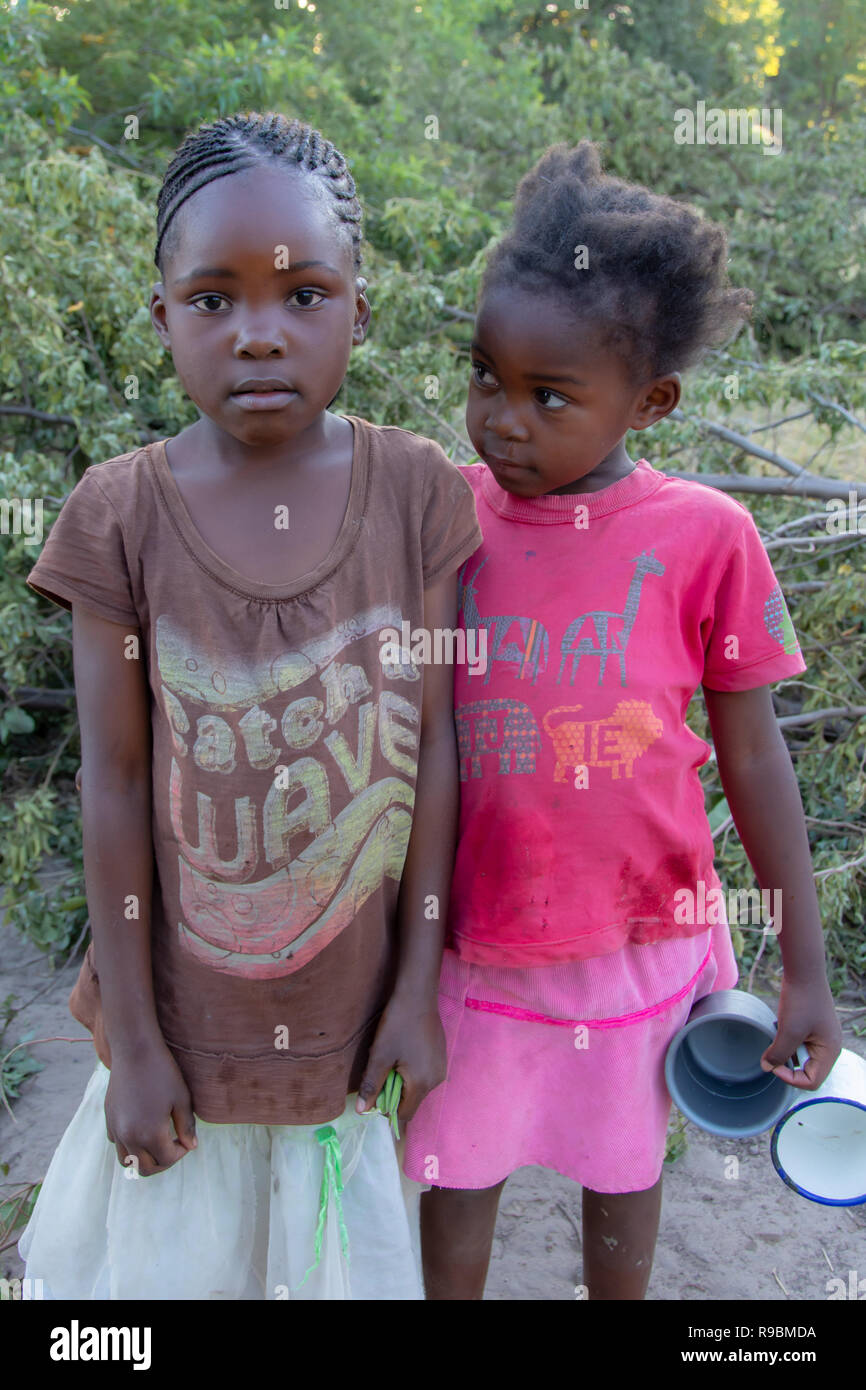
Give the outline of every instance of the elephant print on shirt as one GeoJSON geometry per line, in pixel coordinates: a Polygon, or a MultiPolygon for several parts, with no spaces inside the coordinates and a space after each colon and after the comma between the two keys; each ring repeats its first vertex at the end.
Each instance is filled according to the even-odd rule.
{"type": "Polygon", "coordinates": [[[498,754],[498,774],[531,774],[535,772],[540,739],[537,723],[529,707],[519,701],[507,699],[491,699],[459,704],[455,707],[455,723],[457,733],[461,781],[482,776],[481,757],[488,753],[498,754]]]}
{"type": "Polygon", "coordinates": [[[471,578],[468,578],[468,567],[474,556],[465,562],[459,573],[459,597],[465,628],[492,633],[492,640],[488,640],[489,655],[483,685],[488,684],[494,663],[498,661],[517,666],[516,677],[521,680],[531,672],[533,686],[540,672],[546,671],[548,661],[549,639],[546,628],[539,620],[527,616],[511,615],[482,616],[478,608],[476,584],[480,573],[489,558],[485,556],[477,566],[471,578]],[[522,645],[506,639],[515,625],[519,626],[522,645]]]}

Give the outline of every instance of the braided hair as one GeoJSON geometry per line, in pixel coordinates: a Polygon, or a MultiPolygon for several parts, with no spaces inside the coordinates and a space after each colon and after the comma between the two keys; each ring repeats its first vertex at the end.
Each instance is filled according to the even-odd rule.
{"type": "Polygon", "coordinates": [[[170,161],[157,201],[157,236],[154,260],[161,274],[166,256],[174,249],[171,237],[167,248],[166,235],[178,211],[195,192],[212,181],[254,166],[277,160],[320,177],[333,197],[337,218],[350,228],[355,272],[361,267],[362,211],[345,157],[314,128],[297,120],[290,120],[279,114],[251,112],[223,118],[200,126],[198,131],[187,136],[170,161]]]}
{"type": "Polygon", "coordinates": [[[574,148],[560,143],[549,148],[517,186],[512,227],[491,253],[481,284],[480,297],[504,283],[557,296],[557,304],[599,327],[603,342],[617,351],[636,380],[649,379],[693,366],[707,350],[728,340],[749,315],[754,297],[750,290],[729,288],[726,271],[726,235],[721,227],[703,218],[697,209],[603,173],[596,145],[584,139],[574,148]]]}

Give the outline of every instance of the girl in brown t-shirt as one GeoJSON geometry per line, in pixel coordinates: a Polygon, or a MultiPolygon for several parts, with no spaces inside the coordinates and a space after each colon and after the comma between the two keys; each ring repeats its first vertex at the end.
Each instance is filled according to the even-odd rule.
{"type": "Polygon", "coordinates": [[[100,1061],[54,1157],[20,1247],[31,1276],[54,1298],[421,1298],[415,1201],[401,1177],[387,1119],[373,1108],[389,1068],[403,1075],[402,1124],[446,1073],[436,995],[456,823],[457,767],[449,658],[425,666],[413,647],[394,656],[392,633],[457,629],[457,569],[481,542],[471,489],[435,443],[331,412],[353,348],[365,340],[370,314],[360,263],[360,209],[345,159],[315,130],[275,114],[226,117],[189,136],[172,159],[159,196],[152,321],[200,418],[177,435],[88,468],[64,505],[28,583],[73,613],[75,681],[81,732],[84,857],[93,940],[70,1005],[92,1034],[100,1061]]]}

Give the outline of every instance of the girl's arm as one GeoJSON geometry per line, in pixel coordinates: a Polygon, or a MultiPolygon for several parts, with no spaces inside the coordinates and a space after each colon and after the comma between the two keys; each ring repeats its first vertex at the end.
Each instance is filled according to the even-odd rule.
{"type": "MultiPolygon", "coordinates": [[[[446,1051],[437,998],[456,839],[459,790],[457,751],[453,711],[453,665],[443,663],[424,667],[418,765],[412,827],[398,899],[399,967],[394,990],[379,1025],[359,1091],[358,1110],[362,1112],[375,1102],[390,1068],[397,1068],[405,1085],[398,1114],[401,1122],[409,1122],[426,1094],[446,1079],[446,1051]]],[[[457,629],[457,571],[424,592],[424,625],[431,638],[436,629],[457,629]]]]}
{"type": "Polygon", "coordinates": [[[781,926],[776,922],[783,963],[783,975],[777,1036],[764,1055],[765,1070],[773,1069],[782,1080],[804,1089],[815,1089],[826,1078],[840,1052],[842,1037],[826,975],[823,935],[804,815],[796,775],[773,710],[770,689],[766,686],[742,692],[720,692],[703,687],[724,792],[738,833],[762,890],[781,890],[781,926]],[[805,1043],[811,1059],[803,1072],[793,1072],[786,1064],[801,1043],[805,1043]]]}
{"type": "Polygon", "coordinates": [[[132,635],[141,643],[140,633],[126,625],[108,622],[73,602],[73,662],[82,751],[81,787],[85,877],[105,1030],[111,1053],[111,1076],[106,1101],[107,1129],[122,1161],[131,1152],[143,1177],[170,1165],[185,1154],[195,1141],[189,1092],[159,1029],[153,991],[150,945],[152,883],[154,871],[151,817],[151,740],[145,660],[127,657],[132,635]],[[174,1117],[178,1140],[171,1135],[169,1117],[174,1117]]]}

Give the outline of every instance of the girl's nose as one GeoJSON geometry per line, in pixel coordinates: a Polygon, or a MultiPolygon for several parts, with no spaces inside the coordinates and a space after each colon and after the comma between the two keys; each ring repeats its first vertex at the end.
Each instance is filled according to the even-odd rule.
{"type": "Polygon", "coordinates": [[[285,326],[261,316],[247,319],[237,330],[235,342],[235,355],[242,357],[251,357],[258,358],[275,355],[284,356],[287,350],[285,326]]]}
{"type": "Polygon", "coordinates": [[[519,412],[507,406],[502,406],[496,409],[491,409],[487,416],[486,427],[490,433],[504,439],[523,440],[528,439],[528,431],[522,420],[519,412]]]}

